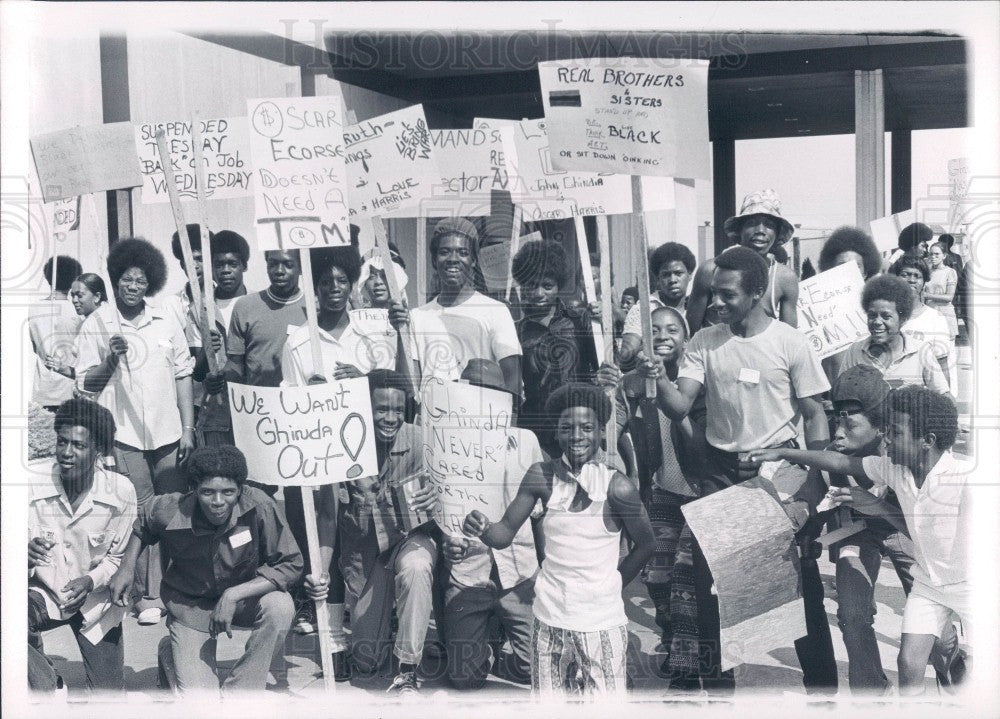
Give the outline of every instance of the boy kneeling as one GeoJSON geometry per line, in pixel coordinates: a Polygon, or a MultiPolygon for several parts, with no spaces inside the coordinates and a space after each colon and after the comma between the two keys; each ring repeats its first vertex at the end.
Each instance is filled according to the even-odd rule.
{"type": "Polygon", "coordinates": [[[135,562],[143,546],[158,543],[168,562],[162,585],[178,692],[220,690],[216,668],[216,638],[224,633],[231,638],[233,626],[252,628],[244,653],[222,685],[222,690],[264,690],[273,652],[283,640],[294,616],[294,603],[286,589],[302,576],[303,558],[276,503],[263,491],[246,485],[247,469],[244,455],[234,446],[202,447],[191,453],[185,467],[192,488],[187,494],[175,493],[157,496],[141,509],[134,534],[111,585],[112,596],[121,604],[131,583],[135,562]]]}

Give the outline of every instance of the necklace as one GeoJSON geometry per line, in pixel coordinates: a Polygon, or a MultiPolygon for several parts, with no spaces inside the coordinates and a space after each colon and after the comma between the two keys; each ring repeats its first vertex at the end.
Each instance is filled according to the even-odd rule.
{"type": "Polygon", "coordinates": [[[302,293],[301,289],[297,289],[295,294],[287,299],[280,298],[273,294],[269,286],[265,291],[268,297],[274,302],[279,304],[286,305],[296,302],[302,297],[302,293]]]}

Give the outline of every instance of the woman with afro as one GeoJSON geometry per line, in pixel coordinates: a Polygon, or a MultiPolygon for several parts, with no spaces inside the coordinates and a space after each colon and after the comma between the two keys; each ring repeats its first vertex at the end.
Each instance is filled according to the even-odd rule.
{"type": "MultiPolygon", "coordinates": [[[[141,509],[156,495],[185,490],[185,482],[177,468],[194,448],[194,419],[191,379],[194,361],[177,314],[146,301],[162,289],[168,276],[163,256],[151,243],[135,237],[116,241],[109,254],[107,264],[112,300],[98,307],[84,322],[77,337],[77,363],[75,369],[78,389],[93,396],[113,414],[118,429],[115,445],[116,470],[130,477],[141,509]]],[[[141,556],[133,590],[139,622],[153,625],[161,619],[163,606],[159,598],[161,568],[158,547],[152,546],[141,556]]]]}
{"type": "Polygon", "coordinates": [[[534,431],[543,449],[551,455],[558,454],[553,431],[555,420],[545,410],[546,401],[554,391],[570,382],[590,381],[598,366],[589,313],[585,308],[570,309],[562,301],[561,294],[568,284],[570,269],[562,245],[552,240],[526,242],[517,252],[512,263],[512,275],[519,288],[522,316],[515,324],[522,351],[524,399],[519,416],[519,426],[534,431]]]}
{"type": "Polygon", "coordinates": [[[819,271],[823,272],[832,268],[852,261],[856,263],[864,279],[870,279],[880,272],[882,264],[881,255],[872,238],[861,229],[851,226],[843,226],[838,228],[827,238],[822,247],[819,259],[819,271]]]}

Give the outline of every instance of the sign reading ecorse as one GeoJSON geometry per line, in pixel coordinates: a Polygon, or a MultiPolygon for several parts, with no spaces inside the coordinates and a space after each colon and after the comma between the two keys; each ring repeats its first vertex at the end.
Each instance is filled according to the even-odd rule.
{"type": "Polygon", "coordinates": [[[705,60],[652,58],[595,59],[591,58],[538,63],[545,117],[550,122],[549,134],[556,169],[701,179],[710,179],[707,88],[709,62],[705,60]]]}
{"type": "Polygon", "coordinates": [[[494,521],[499,520],[505,510],[504,487],[511,424],[512,396],[508,393],[454,381],[444,381],[431,378],[425,385],[423,392],[423,425],[426,429],[422,443],[422,455],[431,480],[438,490],[441,514],[437,519],[446,533],[461,535],[462,522],[470,511],[478,510],[494,521]]]}
{"type": "Polygon", "coordinates": [[[821,359],[837,353],[859,339],[869,335],[866,316],[860,302],[865,281],[856,263],[847,262],[800,282],[797,306],[798,320],[798,329],[806,334],[813,349],[821,359]]]}
{"type": "MultiPolygon", "coordinates": [[[[251,176],[247,121],[246,117],[199,119],[203,147],[205,195],[208,199],[226,199],[251,196],[250,184],[251,176]]],[[[136,124],[135,128],[140,168],[143,175],[142,198],[144,204],[168,203],[169,199],[157,149],[155,134],[160,127],[164,130],[179,195],[182,200],[194,200],[197,196],[196,185],[195,158],[192,142],[192,128],[191,121],[177,121],[136,124]]]]}
{"type": "MultiPolygon", "coordinates": [[[[521,206],[526,220],[558,219],[594,215],[627,214],[633,211],[630,178],[624,175],[556,169],[551,151],[548,120],[528,120],[500,128],[499,133],[504,143],[504,155],[507,168],[512,202],[521,206]]],[[[645,211],[669,210],[674,206],[674,187],[672,178],[646,177],[641,178],[645,211]]]]}
{"type": "Polygon", "coordinates": [[[319,97],[255,99],[248,100],[248,122],[258,247],[262,250],[309,248],[349,244],[341,98],[336,95],[319,97]]]}
{"type": "Polygon", "coordinates": [[[433,198],[442,184],[429,129],[421,105],[416,105],[349,126],[344,131],[350,217],[414,217],[420,215],[420,202],[425,198],[433,198]]]}
{"type": "Polygon", "coordinates": [[[378,467],[368,382],[365,377],[302,387],[260,387],[229,383],[228,388],[235,444],[245,454],[251,478],[260,483],[282,486],[311,486],[341,482],[378,474],[378,467]]]}
{"type": "Polygon", "coordinates": [[[438,192],[456,199],[478,199],[473,216],[489,215],[494,174],[491,163],[492,145],[489,132],[484,129],[467,129],[431,130],[430,134],[434,153],[441,176],[438,192]]]}
{"type": "Polygon", "coordinates": [[[36,136],[30,139],[30,143],[44,203],[96,192],[134,187],[142,184],[142,177],[136,162],[136,145],[132,122],[121,122],[98,125],[82,126],[36,136]]]}

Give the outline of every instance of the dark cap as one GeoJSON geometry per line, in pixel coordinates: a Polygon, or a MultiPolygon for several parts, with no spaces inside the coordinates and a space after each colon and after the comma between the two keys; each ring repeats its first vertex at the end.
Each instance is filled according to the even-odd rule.
{"type": "Polygon", "coordinates": [[[502,370],[497,362],[489,359],[473,358],[468,361],[466,368],[462,373],[461,379],[473,385],[505,392],[510,392],[507,388],[502,370]]]}
{"type": "Polygon", "coordinates": [[[441,220],[436,224],[432,233],[432,238],[436,238],[449,234],[458,234],[468,238],[473,243],[479,243],[479,238],[478,231],[473,223],[461,217],[445,218],[441,220]]]}
{"type": "Polygon", "coordinates": [[[873,367],[866,365],[855,365],[844,372],[834,381],[831,393],[831,398],[836,408],[838,404],[853,402],[858,404],[864,413],[880,406],[886,398],[891,388],[879,371],[873,367]]]}

